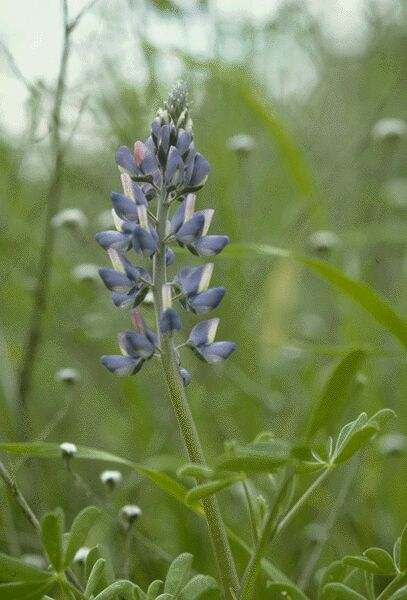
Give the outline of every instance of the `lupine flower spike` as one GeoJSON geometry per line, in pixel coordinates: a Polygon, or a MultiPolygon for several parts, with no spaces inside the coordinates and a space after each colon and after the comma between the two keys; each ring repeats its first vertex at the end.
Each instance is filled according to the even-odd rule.
{"type": "MultiPolygon", "coordinates": [[[[102,267],[99,271],[101,279],[112,295],[113,304],[117,307],[131,309],[133,329],[118,334],[118,343],[122,354],[103,356],[100,361],[111,372],[120,376],[132,375],[138,372],[146,360],[160,354],[159,339],[163,336],[176,336],[182,327],[176,304],[197,315],[205,314],[217,307],[226,293],[223,287],[209,287],[214,267],[213,262],[196,266],[183,266],[170,276],[166,272],[158,290],[151,263],[162,252],[167,268],[175,262],[175,255],[170,246],[177,245],[198,256],[211,258],[222,251],[229,241],[228,236],[208,234],[214,213],[212,209],[196,210],[196,192],[204,186],[209,173],[209,163],[195,148],[185,85],[177,84],[171,92],[164,108],[159,110],[151,125],[150,135],[143,141],[135,141],[133,152],[123,145],[116,151],[116,160],[120,173],[122,192],[112,191],[111,196],[113,221],[117,229],[98,233],[95,240],[107,251],[113,268],[102,267]],[[156,323],[158,330],[155,334],[142,318],[140,307],[147,296],[153,296],[157,316],[156,323]],[[160,206],[165,206],[164,212],[159,210],[160,206]]],[[[212,364],[225,359],[236,349],[232,342],[214,342],[219,319],[210,319],[195,326],[181,347],[189,347],[202,360],[212,364]]],[[[190,382],[192,376],[179,364],[180,377],[185,386],[190,382]]]]}

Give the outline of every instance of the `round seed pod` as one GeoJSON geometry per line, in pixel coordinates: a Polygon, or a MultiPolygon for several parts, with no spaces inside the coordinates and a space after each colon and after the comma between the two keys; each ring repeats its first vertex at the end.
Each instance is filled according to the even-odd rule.
{"type": "Polygon", "coordinates": [[[89,548],[84,546],[79,548],[74,556],[73,562],[80,565],[84,565],[85,563],[90,550],[89,548]]]}
{"type": "Polygon", "coordinates": [[[126,528],[131,527],[134,523],[140,516],[142,513],[141,509],[137,505],[133,505],[129,504],[130,505],[124,505],[120,510],[119,514],[122,521],[126,528]]]}
{"type": "Polygon", "coordinates": [[[77,453],[77,446],[74,444],[69,442],[65,442],[61,444],[60,443],[60,448],[62,456],[65,460],[69,460],[74,457],[77,453]]]}
{"type": "Polygon", "coordinates": [[[103,484],[111,491],[112,491],[121,484],[123,478],[121,472],[117,470],[104,470],[100,475],[100,479],[103,484]]]}

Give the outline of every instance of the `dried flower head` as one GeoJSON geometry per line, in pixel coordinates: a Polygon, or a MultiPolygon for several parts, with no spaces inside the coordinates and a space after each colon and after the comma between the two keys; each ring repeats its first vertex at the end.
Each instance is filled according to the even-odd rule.
{"type": "Polygon", "coordinates": [[[72,368],[62,368],[57,371],[55,375],[55,380],[63,382],[71,385],[80,382],[80,377],[79,373],[76,369],[72,368]]]}
{"type": "Polygon", "coordinates": [[[60,443],[60,448],[62,455],[63,458],[68,460],[74,457],[77,453],[77,446],[74,444],[69,442],[65,442],[61,444],[60,443]]]}
{"type": "Polygon", "coordinates": [[[52,219],[52,225],[56,228],[65,227],[73,229],[85,229],[88,223],[88,219],[81,209],[73,208],[71,209],[66,209],[62,210],[55,215],[52,219]]]}

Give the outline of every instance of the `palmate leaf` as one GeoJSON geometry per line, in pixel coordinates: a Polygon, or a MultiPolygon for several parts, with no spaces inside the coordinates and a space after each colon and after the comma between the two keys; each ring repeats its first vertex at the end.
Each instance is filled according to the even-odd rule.
{"type": "MultiPolygon", "coordinates": [[[[195,512],[198,516],[203,517],[203,512],[202,507],[198,504],[187,504],[186,499],[187,489],[165,473],[150,468],[138,463],[134,463],[126,459],[104,451],[88,447],[78,446],[78,451],[74,459],[79,459],[96,460],[125,465],[151,480],[158,488],[177,500],[182,504],[195,512]]],[[[15,455],[41,458],[56,459],[61,459],[61,451],[59,445],[55,443],[39,442],[16,443],[0,443],[0,451],[15,455]]],[[[286,583],[291,583],[288,577],[268,559],[263,559],[261,564],[265,574],[275,581],[286,583]]],[[[251,554],[251,548],[234,532],[228,528],[228,535],[233,542],[249,555],[251,554]]]]}
{"type": "Polygon", "coordinates": [[[381,325],[405,347],[407,347],[407,321],[397,314],[391,306],[365,283],[354,280],[335,267],[326,262],[316,259],[294,255],[287,250],[267,245],[253,244],[230,244],[220,256],[227,257],[246,257],[251,254],[256,254],[265,256],[284,257],[297,261],[332,285],[332,286],[364,309],[381,325]]]}
{"type": "Polygon", "coordinates": [[[0,582],[8,582],[6,583],[21,581],[37,583],[44,583],[52,578],[52,574],[27,564],[13,557],[0,553],[0,582]]]}
{"type": "Polygon", "coordinates": [[[171,564],[167,573],[164,586],[164,592],[176,595],[181,591],[188,581],[190,579],[193,559],[192,554],[187,553],[183,553],[176,558],[171,564]]]}

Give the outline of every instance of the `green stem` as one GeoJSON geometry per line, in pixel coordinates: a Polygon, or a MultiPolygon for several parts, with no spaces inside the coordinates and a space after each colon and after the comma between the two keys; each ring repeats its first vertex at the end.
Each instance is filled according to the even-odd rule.
{"type": "Polygon", "coordinates": [[[256,519],[255,512],[249,487],[246,481],[243,479],[242,484],[246,500],[249,517],[251,532],[253,542],[255,545],[258,541],[258,535],[256,519]]]}
{"type": "MultiPolygon", "coordinates": [[[[154,302],[162,364],[169,395],[177,420],[180,431],[188,453],[189,460],[198,464],[205,465],[206,463],[196,427],[186,396],[185,391],[179,371],[177,354],[172,339],[170,335],[160,335],[158,324],[162,308],[162,287],[166,282],[165,245],[166,227],[168,208],[164,194],[159,196],[157,215],[158,225],[159,247],[154,257],[153,276],[153,284],[154,302]]],[[[220,510],[216,499],[212,497],[202,501],[220,579],[226,600],[232,600],[238,589],[239,585],[237,573],[220,510]]]]}
{"type": "Polygon", "coordinates": [[[255,585],[260,567],[261,561],[265,554],[269,544],[287,525],[300,509],[311,495],[321,484],[330,472],[331,467],[328,467],[309,487],[286,514],[280,522],[277,522],[281,506],[281,502],[285,495],[291,477],[287,478],[285,483],[281,488],[265,523],[258,543],[246,568],[242,582],[242,588],[240,600],[252,600],[255,596],[255,585]]]}
{"type": "Polygon", "coordinates": [[[377,598],[377,600],[386,600],[390,598],[394,592],[396,592],[407,580],[407,570],[398,574],[393,580],[381,593],[377,598]]]}

